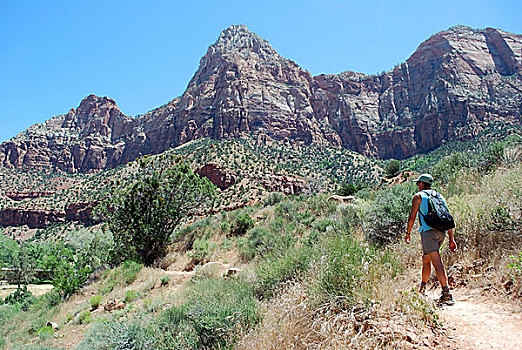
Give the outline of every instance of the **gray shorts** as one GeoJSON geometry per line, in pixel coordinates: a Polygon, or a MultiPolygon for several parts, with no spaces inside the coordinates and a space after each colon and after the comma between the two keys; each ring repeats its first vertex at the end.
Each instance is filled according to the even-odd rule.
{"type": "Polygon", "coordinates": [[[445,238],[445,233],[432,228],[431,230],[425,231],[421,233],[421,239],[422,243],[423,253],[425,255],[429,253],[439,251],[440,248],[445,238]]]}

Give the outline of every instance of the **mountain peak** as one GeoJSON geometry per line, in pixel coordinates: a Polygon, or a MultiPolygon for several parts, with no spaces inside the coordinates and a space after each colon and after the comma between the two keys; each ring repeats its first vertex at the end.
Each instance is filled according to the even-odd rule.
{"type": "Polygon", "coordinates": [[[218,39],[209,49],[214,53],[227,53],[246,50],[252,51],[261,54],[275,54],[276,52],[268,42],[249,30],[246,25],[231,25],[231,26],[222,31],[218,39]]]}

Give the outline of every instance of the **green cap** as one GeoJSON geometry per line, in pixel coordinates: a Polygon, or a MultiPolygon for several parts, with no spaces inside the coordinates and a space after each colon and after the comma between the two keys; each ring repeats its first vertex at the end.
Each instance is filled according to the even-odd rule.
{"type": "Polygon", "coordinates": [[[413,180],[415,182],[423,182],[428,184],[432,184],[433,180],[433,177],[429,174],[426,173],[421,175],[418,178],[413,180]]]}

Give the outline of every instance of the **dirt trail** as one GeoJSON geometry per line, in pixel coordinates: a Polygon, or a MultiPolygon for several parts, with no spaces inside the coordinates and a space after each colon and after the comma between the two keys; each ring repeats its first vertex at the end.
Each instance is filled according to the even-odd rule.
{"type": "Polygon", "coordinates": [[[467,290],[453,291],[456,301],[455,305],[443,307],[439,312],[442,321],[448,337],[452,344],[451,348],[458,349],[501,349],[505,350],[516,349],[522,349],[522,314],[521,310],[516,310],[508,304],[500,304],[489,299],[482,298],[475,292],[467,290]]]}
{"type": "MultiPolygon", "coordinates": [[[[44,294],[49,291],[53,288],[53,286],[49,284],[42,284],[38,285],[32,284],[28,284],[30,285],[27,285],[29,291],[35,296],[39,296],[44,294]]],[[[0,286],[0,298],[4,298],[8,295],[12,293],[17,290],[17,285],[6,284],[0,286]]]]}

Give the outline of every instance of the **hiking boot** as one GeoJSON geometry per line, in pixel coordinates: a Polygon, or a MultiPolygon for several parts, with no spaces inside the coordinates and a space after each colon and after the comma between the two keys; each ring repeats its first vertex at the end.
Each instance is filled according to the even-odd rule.
{"type": "Polygon", "coordinates": [[[426,284],[425,283],[421,283],[419,287],[418,293],[421,295],[425,295],[426,288],[426,284]]]}
{"type": "Polygon", "coordinates": [[[438,305],[448,305],[450,306],[455,304],[455,301],[454,301],[451,293],[443,291],[438,301],[438,305]]]}

